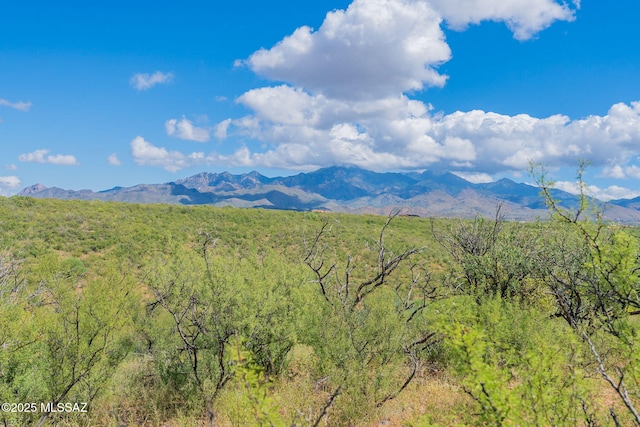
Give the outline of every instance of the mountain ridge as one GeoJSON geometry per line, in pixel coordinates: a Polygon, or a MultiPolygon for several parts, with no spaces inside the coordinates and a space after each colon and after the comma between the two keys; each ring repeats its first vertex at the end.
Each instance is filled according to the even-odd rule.
{"type": "MultiPolygon", "coordinates": [[[[42,198],[96,200],[138,203],[168,203],[188,205],[203,205],[247,207],[272,209],[337,211],[341,212],[387,214],[393,209],[403,209],[407,214],[423,216],[436,216],[469,218],[477,215],[492,216],[500,203],[510,219],[529,220],[549,216],[539,188],[505,178],[489,183],[472,183],[450,172],[425,171],[420,173],[375,172],[352,166],[333,166],[314,171],[283,177],[267,177],[256,171],[237,175],[226,172],[204,172],[163,184],[140,184],[129,187],[115,187],[97,192],[90,190],[67,190],[35,184],[27,187],[17,195],[42,198]]],[[[640,222],[640,199],[609,201],[605,213],[608,219],[624,222],[640,222]]],[[[577,206],[577,196],[553,188],[553,196],[564,206],[577,206]]]]}

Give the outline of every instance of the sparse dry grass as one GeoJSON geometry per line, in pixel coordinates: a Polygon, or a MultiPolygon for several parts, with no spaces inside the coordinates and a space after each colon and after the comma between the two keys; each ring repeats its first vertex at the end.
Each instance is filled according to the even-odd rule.
{"type": "MultiPolygon", "coordinates": [[[[455,379],[449,376],[445,372],[424,369],[398,397],[387,402],[362,419],[344,425],[356,427],[384,427],[462,426],[473,408],[474,403],[456,383],[455,379]]],[[[292,358],[285,373],[275,381],[270,389],[273,405],[286,425],[308,426],[314,423],[330,395],[331,387],[325,378],[318,379],[313,370],[313,355],[309,348],[300,345],[292,351],[292,358]]],[[[216,407],[219,415],[217,426],[226,427],[247,426],[251,425],[251,411],[247,406],[246,390],[240,384],[233,384],[222,392],[216,407]]],[[[336,421],[332,416],[337,408],[329,408],[319,425],[325,427],[337,427],[336,421]]]]}
{"type": "Polygon", "coordinates": [[[417,427],[434,425],[441,426],[462,426],[473,405],[471,400],[457,384],[443,372],[422,375],[404,392],[395,399],[387,403],[379,412],[374,422],[362,425],[366,427],[376,427],[380,426],[391,427],[417,427]]]}

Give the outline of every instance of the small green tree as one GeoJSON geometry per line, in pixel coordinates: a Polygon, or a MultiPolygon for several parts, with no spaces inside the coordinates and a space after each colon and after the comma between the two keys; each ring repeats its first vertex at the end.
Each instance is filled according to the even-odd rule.
{"type": "Polygon", "coordinates": [[[293,423],[287,424],[283,419],[274,400],[271,388],[272,378],[267,375],[265,367],[256,361],[253,352],[247,349],[246,341],[235,336],[231,341],[229,356],[234,375],[233,381],[239,390],[236,396],[237,405],[245,409],[238,420],[233,420],[235,424],[250,425],[258,427],[283,427],[287,425],[297,425],[293,423]]]}
{"type": "Polygon", "coordinates": [[[173,389],[185,396],[199,396],[205,404],[210,424],[214,425],[213,399],[232,376],[226,355],[230,340],[237,330],[237,310],[238,298],[230,295],[230,290],[225,281],[215,279],[208,263],[208,253],[217,243],[206,235],[202,245],[201,257],[183,250],[172,253],[169,259],[157,259],[148,270],[147,283],[153,294],[153,300],[147,305],[156,325],[166,325],[163,331],[151,331],[152,351],[163,379],[173,389]]]}
{"type": "Polygon", "coordinates": [[[306,247],[305,263],[311,271],[317,292],[314,300],[306,339],[317,355],[321,365],[318,370],[326,376],[322,381],[331,385],[328,399],[319,412],[314,425],[318,425],[330,407],[338,402],[340,410],[331,419],[334,424],[351,424],[355,418],[368,414],[402,392],[413,380],[423,359],[420,353],[436,341],[436,335],[425,326],[423,312],[436,293],[429,274],[414,258],[422,250],[415,248],[394,253],[386,246],[385,233],[396,214],[392,214],[387,219],[376,241],[368,246],[368,255],[373,255],[373,260],[348,255],[342,264],[326,255],[331,245],[327,240],[332,230],[329,223],[325,222],[306,247]]]}
{"type": "Polygon", "coordinates": [[[583,361],[578,340],[563,323],[534,307],[524,308],[517,303],[496,297],[482,301],[482,305],[475,307],[476,315],[454,321],[445,321],[442,326],[445,337],[445,346],[449,349],[450,359],[459,375],[463,389],[477,404],[477,414],[473,421],[498,426],[518,426],[523,425],[542,426],[553,425],[568,426],[581,425],[594,426],[597,421],[593,413],[588,385],[582,372],[583,361]]]}
{"type": "MultiPolygon", "coordinates": [[[[559,314],[588,345],[595,360],[600,374],[621,399],[636,425],[640,425],[640,413],[637,409],[640,399],[640,360],[638,356],[638,324],[630,319],[640,313],[639,241],[623,227],[605,222],[601,206],[586,194],[587,187],[584,180],[587,162],[581,162],[577,175],[577,180],[580,190],[577,207],[573,209],[562,207],[552,195],[553,183],[547,179],[544,168],[537,170],[532,166],[532,172],[557,223],[566,228],[571,239],[569,245],[562,245],[560,254],[553,257],[560,262],[547,263],[550,288],[557,302],[559,314]]],[[[611,414],[615,422],[620,423],[612,407],[611,414]]]]}
{"type": "MultiPolygon", "coordinates": [[[[85,274],[84,269],[77,269],[77,263],[50,258],[42,263],[41,279],[35,288],[21,282],[15,282],[9,299],[3,302],[15,317],[7,321],[5,331],[9,331],[10,336],[3,344],[1,368],[4,396],[8,402],[41,402],[49,405],[30,413],[15,414],[14,421],[21,424],[34,423],[34,417],[39,415],[38,425],[43,425],[52,415],[58,403],[92,403],[130,349],[131,319],[139,304],[132,289],[132,280],[113,269],[96,276],[85,274]]],[[[56,414],[56,417],[81,417],[82,414],[56,414]]]]}
{"type": "Polygon", "coordinates": [[[507,222],[502,211],[502,206],[498,205],[493,220],[478,216],[471,220],[459,220],[455,226],[444,231],[437,231],[432,227],[435,238],[456,262],[458,269],[451,272],[450,285],[455,291],[474,296],[480,304],[484,298],[498,296],[503,299],[515,300],[531,303],[536,301],[539,296],[539,281],[537,277],[538,267],[536,260],[542,248],[540,234],[531,228],[518,223],[507,222]]]}
{"type": "Polygon", "coordinates": [[[148,304],[150,348],[165,384],[179,396],[193,396],[185,403],[192,404],[203,403],[211,426],[215,423],[214,403],[220,392],[236,374],[230,352],[232,340],[241,340],[245,350],[250,353],[252,362],[261,366],[265,376],[277,374],[281,369],[287,354],[294,342],[295,308],[290,286],[281,280],[281,266],[253,256],[234,256],[209,233],[199,233],[198,244],[187,247],[180,246],[153,260],[147,269],[146,281],[154,297],[148,304]]]}

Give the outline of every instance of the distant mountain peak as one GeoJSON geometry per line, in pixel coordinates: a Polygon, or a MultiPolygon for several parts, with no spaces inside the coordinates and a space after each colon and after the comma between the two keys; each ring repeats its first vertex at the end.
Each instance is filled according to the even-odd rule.
{"type": "Polygon", "coordinates": [[[37,193],[47,189],[47,187],[39,183],[32,185],[25,188],[17,194],[19,195],[17,196],[30,196],[37,193]]]}

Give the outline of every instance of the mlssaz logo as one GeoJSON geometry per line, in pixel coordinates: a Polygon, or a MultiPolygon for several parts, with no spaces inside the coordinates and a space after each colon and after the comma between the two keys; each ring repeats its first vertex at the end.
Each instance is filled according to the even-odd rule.
{"type": "Polygon", "coordinates": [[[67,403],[60,402],[55,405],[52,401],[47,403],[41,403],[41,412],[54,413],[74,413],[72,412],[81,413],[87,413],[88,411],[87,407],[88,403],[84,402],[76,403],[67,402],[67,403]]]}

